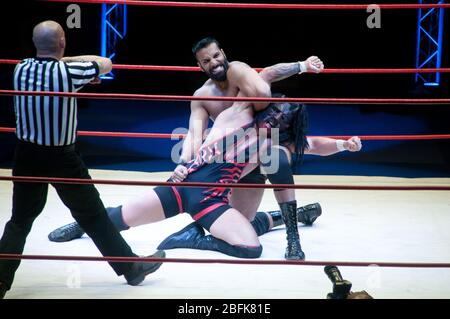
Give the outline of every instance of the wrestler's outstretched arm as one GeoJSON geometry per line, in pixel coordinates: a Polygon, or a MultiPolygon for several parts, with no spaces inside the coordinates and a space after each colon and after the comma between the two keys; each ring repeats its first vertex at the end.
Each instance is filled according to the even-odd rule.
{"type": "Polygon", "coordinates": [[[361,140],[358,136],[354,136],[346,140],[338,140],[326,137],[308,137],[309,148],[305,149],[305,154],[324,156],[332,155],[342,151],[356,152],[361,150],[362,146],[361,140]]]}
{"type": "Polygon", "coordinates": [[[270,84],[287,78],[291,76],[296,74],[307,73],[320,73],[324,68],[324,64],[321,59],[316,56],[312,56],[304,61],[293,62],[289,63],[280,63],[264,68],[259,74],[263,80],[270,84]]]}

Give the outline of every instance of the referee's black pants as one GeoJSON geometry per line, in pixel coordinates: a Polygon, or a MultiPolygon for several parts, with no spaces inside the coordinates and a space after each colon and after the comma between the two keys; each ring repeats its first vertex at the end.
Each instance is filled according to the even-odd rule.
{"type": "MultiPolygon", "coordinates": [[[[91,184],[66,184],[52,183],[60,198],[72,213],[74,218],[92,239],[97,247],[104,256],[123,256],[127,257],[136,256],[108,218],[105,208],[95,187],[91,184]]],[[[73,145],[60,147],[49,147],[18,141],[15,151],[13,172],[13,176],[32,176],[91,179],[87,169],[73,145]]],[[[14,182],[13,194],[12,217],[6,224],[3,235],[0,241],[0,253],[22,254],[26,240],[35,219],[42,211],[46,202],[48,190],[48,183],[36,183],[14,182]]],[[[19,266],[21,260],[0,260],[0,280],[10,289],[14,278],[14,274],[19,266]]],[[[132,263],[109,263],[119,276],[131,269],[132,263]]]]}

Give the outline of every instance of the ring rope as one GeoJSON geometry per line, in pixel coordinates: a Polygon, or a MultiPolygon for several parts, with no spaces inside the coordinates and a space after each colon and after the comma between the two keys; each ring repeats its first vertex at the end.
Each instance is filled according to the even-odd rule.
{"type": "MultiPolygon", "coordinates": [[[[174,258],[108,257],[68,256],[30,255],[0,254],[0,259],[23,259],[46,260],[67,260],[90,261],[131,262],[131,261],[152,262],[197,263],[251,264],[260,265],[300,265],[323,266],[332,264],[339,266],[365,266],[392,267],[425,268],[450,268],[450,263],[409,263],[387,262],[350,262],[328,261],[299,261],[277,260],[240,260],[218,259],[196,259],[174,258]]],[[[340,5],[278,4],[214,3],[176,2],[161,1],[105,0],[42,0],[46,2],[62,2],[93,3],[122,4],[152,6],[193,7],[228,8],[255,8],[286,9],[366,9],[368,5],[340,5]]],[[[339,69],[329,69],[323,73],[413,73],[446,72],[450,71],[435,71],[440,69],[419,70],[415,69],[381,69],[339,69]]],[[[382,9],[446,8],[450,8],[450,4],[381,4],[377,6],[382,9]]],[[[369,103],[401,103],[407,100],[415,105],[419,99],[359,99],[360,101],[354,103],[364,103],[360,100],[369,100],[374,101],[369,103]]],[[[180,67],[176,69],[167,69],[175,67],[169,67],[164,70],[176,71],[199,71],[198,68],[180,67]]],[[[422,99],[428,103],[449,103],[447,98],[445,102],[431,101],[440,99],[422,99]]],[[[133,66],[137,69],[151,70],[151,66],[133,66]]],[[[379,189],[380,186],[358,186],[358,190],[367,187],[379,189]]],[[[116,69],[131,69],[131,66],[121,65],[116,69]]],[[[292,188],[287,186],[299,186],[303,188],[308,185],[281,185],[286,188],[292,188]]],[[[280,188],[279,184],[265,188],[280,188]]],[[[162,70],[163,68],[157,66],[152,70],[162,70]]],[[[350,186],[335,185],[342,189],[350,186]]],[[[400,189],[397,187],[381,188],[383,189],[400,189]]],[[[180,185],[187,183],[164,183],[180,185]]],[[[190,184],[213,184],[211,183],[189,183],[190,184]]],[[[58,179],[66,182],[70,179],[58,179]]],[[[450,187],[442,187],[449,191],[450,187]]],[[[270,185],[263,185],[255,184],[262,187],[270,185]]],[[[36,183],[41,178],[35,178],[36,183]]],[[[15,178],[23,181],[22,177],[15,178]]],[[[0,180],[6,180],[1,176],[0,180]]],[[[310,185],[315,187],[319,185],[310,185]]]]}
{"type": "MultiPolygon", "coordinates": [[[[307,136],[312,138],[317,137],[326,137],[336,139],[348,139],[354,136],[358,136],[362,140],[429,140],[433,140],[450,139],[450,134],[432,134],[426,135],[351,135],[329,136],[325,136],[309,135],[307,136]]],[[[101,137],[119,137],[142,138],[153,138],[176,139],[182,139],[186,137],[186,134],[157,133],[149,133],[127,132],[113,132],[91,131],[78,131],[77,134],[78,136],[101,137]]],[[[6,127],[0,127],[0,133],[15,133],[17,129],[6,127]]]]}
{"type": "Polygon", "coordinates": [[[35,183],[49,183],[72,184],[93,184],[116,185],[139,186],[166,186],[214,188],[212,187],[240,188],[289,189],[311,189],[334,190],[385,190],[392,191],[396,190],[421,191],[450,191],[450,186],[417,185],[411,186],[396,186],[374,185],[318,185],[306,184],[302,185],[298,184],[263,184],[241,183],[218,183],[196,182],[171,182],[149,181],[112,180],[96,179],[62,178],[25,176],[0,176],[0,181],[26,182],[35,183]]]}
{"type": "Polygon", "coordinates": [[[49,260],[72,261],[97,261],[120,262],[157,262],[180,263],[211,263],[234,264],[269,265],[290,265],[313,266],[324,266],[329,265],[358,267],[369,266],[387,267],[410,268],[450,268],[450,263],[428,263],[406,262],[365,262],[323,261],[313,261],[291,260],[260,260],[238,259],[228,259],[172,258],[140,257],[106,257],[84,256],[72,256],[50,255],[31,255],[9,254],[0,254],[0,260],[4,259],[11,260],[49,260]]]}
{"type": "MultiPolygon", "coordinates": [[[[82,3],[101,4],[119,4],[128,5],[151,6],[164,7],[215,8],[224,8],[269,9],[304,9],[325,10],[329,9],[336,10],[366,10],[370,4],[286,4],[246,3],[220,3],[198,2],[184,2],[162,1],[147,1],[125,0],[40,0],[44,2],[82,3]]],[[[376,4],[381,9],[415,9],[450,8],[450,4],[376,4]]]]}
{"type": "MultiPolygon", "coordinates": [[[[407,74],[414,73],[450,73],[450,68],[424,68],[420,69],[414,68],[326,68],[319,73],[340,74],[368,74],[375,73],[373,74],[394,73],[399,74],[403,73],[407,74]]],[[[161,71],[176,71],[199,72],[202,70],[198,67],[180,66],[145,65],[113,64],[113,69],[132,70],[161,71]]],[[[0,64],[10,64],[14,65],[22,61],[21,60],[5,59],[0,59],[0,64]]],[[[265,68],[253,68],[259,72],[265,68]]]]}
{"type": "Polygon", "coordinates": [[[0,90],[0,96],[52,96],[69,97],[99,99],[113,99],[144,100],[167,101],[224,101],[265,102],[285,102],[296,103],[319,104],[326,104],[330,103],[337,104],[392,104],[405,105],[412,104],[416,105],[437,104],[450,105],[450,98],[445,98],[415,99],[409,98],[405,99],[393,98],[272,98],[250,97],[206,96],[166,95],[133,94],[119,93],[90,93],[68,92],[29,91],[0,90]]]}
{"type": "MultiPolygon", "coordinates": [[[[143,138],[153,138],[176,139],[181,139],[186,137],[186,134],[182,134],[160,133],[144,133],[122,132],[111,132],[89,131],[77,131],[77,136],[104,137],[120,137],[143,138]]],[[[16,128],[0,127],[0,132],[5,133],[16,133],[16,128]]],[[[450,134],[449,137],[450,139],[450,134]]]]}

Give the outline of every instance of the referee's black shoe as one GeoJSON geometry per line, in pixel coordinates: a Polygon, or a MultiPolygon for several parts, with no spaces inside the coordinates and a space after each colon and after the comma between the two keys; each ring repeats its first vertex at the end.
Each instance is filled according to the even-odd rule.
{"type": "MultiPolygon", "coordinates": [[[[143,282],[146,276],[154,272],[159,269],[163,262],[134,262],[131,270],[124,274],[126,280],[129,285],[134,286],[138,285],[143,282]]],[[[159,250],[154,254],[146,257],[165,258],[166,255],[164,251],[159,250]]]]}
{"type": "Polygon", "coordinates": [[[5,284],[2,282],[0,282],[0,299],[3,299],[8,289],[7,290],[6,284],[5,284]]]}

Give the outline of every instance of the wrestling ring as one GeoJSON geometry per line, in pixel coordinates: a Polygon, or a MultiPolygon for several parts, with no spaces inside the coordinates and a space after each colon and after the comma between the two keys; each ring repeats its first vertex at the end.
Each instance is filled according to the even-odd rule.
{"type": "MultiPolygon", "coordinates": [[[[450,195],[450,178],[407,178],[348,176],[295,176],[296,195],[301,204],[321,202],[323,214],[313,226],[298,225],[303,248],[307,254],[307,261],[288,261],[283,258],[286,241],[282,225],[259,238],[264,249],[262,256],[255,260],[236,259],[216,252],[185,249],[168,250],[161,269],[147,277],[140,287],[129,287],[110,270],[106,260],[128,261],[132,258],[101,257],[93,242],[85,235],[81,239],[62,244],[49,242],[45,235],[55,228],[72,221],[67,209],[59,199],[54,189],[50,188],[46,207],[33,226],[23,255],[0,254],[0,259],[22,259],[13,287],[6,296],[11,299],[32,298],[134,298],[167,299],[202,298],[294,299],[301,298],[323,299],[331,286],[323,271],[323,265],[338,265],[345,278],[351,280],[355,290],[366,290],[375,298],[448,298],[450,294],[450,195]]],[[[42,177],[11,177],[11,170],[0,169],[0,225],[4,225],[11,215],[12,181],[66,183],[95,183],[106,206],[116,206],[137,195],[143,194],[146,187],[181,185],[166,181],[170,172],[147,173],[126,171],[90,170],[93,180],[62,179],[42,177]]],[[[59,93],[0,90],[0,95],[7,96],[21,95],[71,96],[79,98],[166,101],[218,100],[223,101],[287,101],[311,104],[382,104],[400,107],[407,105],[450,105],[450,98],[415,99],[323,98],[264,98],[208,97],[119,93],[59,93]]],[[[143,256],[154,251],[163,238],[192,222],[188,213],[167,220],[131,229],[121,234],[136,252],[143,256]]],[[[294,9],[360,9],[368,5],[307,5],[178,3],[159,1],[135,1],[81,0],[75,1],[52,0],[48,2],[109,3],[150,6],[184,6],[188,7],[294,9]]],[[[147,132],[78,131],[79,138],[86,136],[162,139],[182,139],[185,135],[147,132]]],[[[323,73],[401,73],[434,72],[450,73],[450,68],[430,69],[371,69],[325,69],[323,73]]],[[[361,141],[388,140],[427,140],[450,139],[450,134],[412,135],[360,135],[361,141]]],[[[198,72],[198,67],[119,64],[112,68],[137,71],[165,71],[198,72]]],[[[260,209],[266,211],[279,209],[270,189],[281,186],[281,185],[233,184],[229,187],[267,187],[260,209]]],[[[379,5],[383,9],[418,9],[421,5],[405,5],[379,5]]],[[[450,4],[422,5],[423,8],[449,8],[450,4]]],[[[211,186],[211,183],[184,183],[186,187],[211,186]]],[[[16,131],[10,127],[0,127],[0,133],[10,134],[16,131]]],[[[0,64],[16,64],[19,60],[1,59],[0,64]]],[[[345,139],[351,136],[329,136],[338,139],[345,139]]]]}

